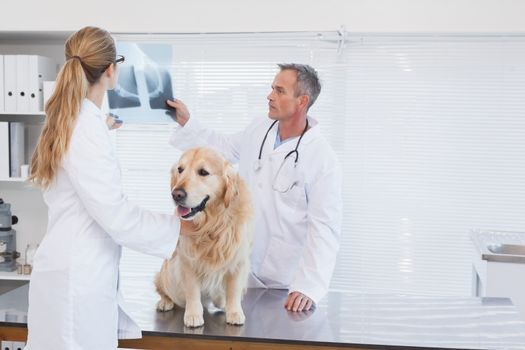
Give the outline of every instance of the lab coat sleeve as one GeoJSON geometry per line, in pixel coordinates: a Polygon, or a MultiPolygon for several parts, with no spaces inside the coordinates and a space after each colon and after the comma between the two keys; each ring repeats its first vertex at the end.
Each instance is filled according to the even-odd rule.
{"type": "Polygon", "coordinates": [[[184,151],[191,148],[204,146],[212,148],[220,153],[230,162],[234,164],[238,162],[240,157],[241,143],[243,138],[244,132],[239,132],[235,134],[226,136],[205,127],[195,118],[190,118],[187,122],[184,127],[179,127],[175,129],[170,138],[170,144],[176,148],[184,151]]]}
{"type": "MultiPolygon", "coordinates": [[[[120,171],[110,138],[104,124],[92,117],[93,120],[79,120],[71,138],[69,149],[64,159],[63,166],[76,192],[90,216],[100,225],[117,244],[124,246],[143,253],[169,259],[175,249],[180,229],[180,221],[176,216],[155,213],[142,209],[129,201],[123,192],[120,171]]],[[[169,192],[169,183],[165,188],[169,192]]]]}
{"type": "Polygon", "coordinates": [[[302,254],[298,271],[290,286],[289,293],[297,291],[309,297],[316,303],[327,293],[330,281],[333,273],[340,244],[341,223],[342,217],[342,177],[339,164],[335,157],[331,166],[327,165],[325,168],[307,188],[307,215],[308,225],[307,240],[302,254]]]}

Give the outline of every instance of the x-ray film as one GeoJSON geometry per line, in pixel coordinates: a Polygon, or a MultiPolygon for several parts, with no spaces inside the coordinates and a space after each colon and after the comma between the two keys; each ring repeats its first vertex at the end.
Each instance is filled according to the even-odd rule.
{"type": "Polygon", "coordinates": [[[138,94],[138,88],[133,66],[125,66],[120,69],[119,79],[117,87],[114,90],[108,91],[108,100],[110,109],[140,107],[141,105],[138,94]]]}
{"type": "Polygon", "coordinates": [[[166,69],[157,65],[146,64],[144,68],[144,72],[146,80],[146,84],[149,95],[149,102],[151,109],[167,109],[166,100],[173,98],[171,78],[169,73],[166,69]]]}
{"type": "Polygon", "coordinates": [[[107,94],[110,112],[118,116],[125,123],[139,123],[143,124],[160,123],[172,123],[173,119],[165,100],[174,98],[171,73],[172,69],[172,46],[165,44],[135,43],[127,42],[117,42],[117,53],[125,56],[125,62],[119,66],[119,78],[116,88],[107,94]]]}

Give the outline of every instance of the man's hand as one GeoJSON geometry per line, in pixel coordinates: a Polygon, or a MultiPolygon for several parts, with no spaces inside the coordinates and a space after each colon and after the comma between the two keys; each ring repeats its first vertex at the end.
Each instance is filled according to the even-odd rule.
{"type": "Polygon", "coordinates": [[[189,119],[190,118],[190,114],[186,106],[181,100],[176,99],[172,100],[167,100],[166,102],[168,106],[175,109],[175,114],[176,122],[182,126],[184,126],[189,119]]]}
{"type": "Polygon", "coordinates": [[[295,291],[289,294],[284,306],[288,311],[299,312],[303,311],[307,311],[311,309],[313,305],[313,300],[303,294],[295,291]]]}
{"type": "Polygon", "coordinates": [[[180,223],[180,235],[191,236],[191,235],[195,235],[197,230],[197,226],[193,223],[193,220],[188,221],[186,220],[181,220],[180,223]]]}

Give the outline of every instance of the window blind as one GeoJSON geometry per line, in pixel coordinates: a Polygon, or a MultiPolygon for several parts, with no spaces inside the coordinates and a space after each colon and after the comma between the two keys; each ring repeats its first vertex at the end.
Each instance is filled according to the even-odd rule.
{"type": "MultiPolygon", "coordinates": [[[[295,62],[310,64],[318,70],[323,86],[320,97],[309,113],[319,120],[322,131],[337,153],[343,169],[344,215],[340,249],[331,289],[350,291],[438,295],[470,295],[471,282],[470,229],[481,228],[525,231],[525,114],[525,36],[447,35],[347,35],[343,44],[339,33],[275,33],[152,35],[120,35],[117,40],[164,42],[173,46],[172,76],[175,96],[187,104],[193,117],[222,133],[234,133],[241,130],[253,119],[267,116],[267,95],[277,68],[276,63],[295,62]]],[[[117,131],[116,144],[122,167],[125,190],[130,199],[149,209],[169,213],[173,211],[169,190],[169,169],[181,154],[167,144],[173,125],[126,125],[117,131]]],[[[153,292],[153,276],[160,268],[161,260],[124,249],[121,265],[122,285],[127,298],[153,292]]]]}

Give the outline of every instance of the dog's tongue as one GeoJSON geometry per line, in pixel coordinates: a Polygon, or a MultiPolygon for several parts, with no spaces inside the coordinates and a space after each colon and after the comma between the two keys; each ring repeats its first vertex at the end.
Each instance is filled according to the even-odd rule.
{"type": "Polygon", "coordinates": [[[177,205],[177,211],[180,217],[182,217],[190,213],[191,209],[189,208],[184,207],[179,205],[178,207],[177,205]]]}

